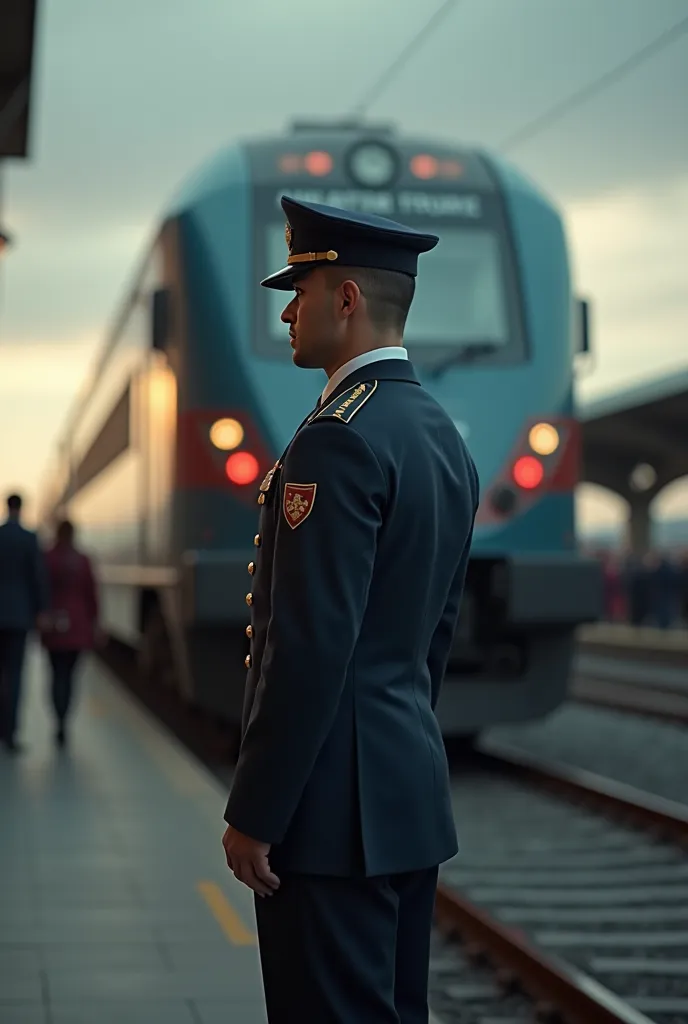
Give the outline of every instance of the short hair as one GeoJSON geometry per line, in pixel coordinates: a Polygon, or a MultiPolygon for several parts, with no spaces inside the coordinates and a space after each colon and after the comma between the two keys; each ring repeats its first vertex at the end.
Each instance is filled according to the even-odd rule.
{"type": "Polygon", "coordinates": [[[7,498],[7,507],[9,511],[17,511],[21,510],[22,504],[22,499],[19,494],[13,493],[15,494],[10,494],[7,498]]]}
{"type": "Polygon", "coordinates": [[[70,520],[64,519],[58,522],[56,530],[56,537],[57,541],[70,542],[73,540],[75,530],[73,524],[70,520]]]}
{"type": "Polygon", "coordinates": [[[393,330],[403,332],[415,290],[415,278],[405,273],[374,268],[355,268],[351,276],[356,282],[365,298],[370,319],[374,326],[380,330],[393,330]]]}

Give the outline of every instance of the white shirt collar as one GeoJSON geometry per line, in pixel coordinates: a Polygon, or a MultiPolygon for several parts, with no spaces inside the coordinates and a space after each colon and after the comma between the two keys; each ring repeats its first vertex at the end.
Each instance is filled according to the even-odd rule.
{"type": "Polygon", "coordinates": [[[399,346],[388,346],[368,351],[346,362],[330,377],[322,393],[321,400],[322,406],[328,397],[344,379],[352,373],[373,362],[390,359],[408,359],[408,353],[405,347],[399,346]]]}

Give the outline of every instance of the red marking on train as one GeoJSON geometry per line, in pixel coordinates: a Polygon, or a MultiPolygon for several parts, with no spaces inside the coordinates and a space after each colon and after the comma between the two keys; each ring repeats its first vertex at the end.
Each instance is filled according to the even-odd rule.
{"type": "Polygon", "coordinates": [[[244,439],[237,453],[244,452],[255,458],[259,464],[254,480],[274,463],[274,456],[269,452],[258,431],[244,410],[230,409],[205,408],[181,411],[178,418],[176,474],[177,488],[185,490],[200,488],[224,491],[242,501],[252,504],[255,500],[254,487],[232,483],[227,474],[227,452],[215,448],[210,440],[210,428],[218,419],[231,418],[238,420],[244,429],[244,439]]]}
{"type": "Polygon", "coordinates": [[[573,490],[580,481],[581,471],[582,445],[582,435],[580,423],[572,418],[561,422],[567,433],[561,452],[548,483],[548,491],[553,492],[565,492],[573,490]]]}
{"type": "Polygon", "coordinates": [[[476,525],[494,525],[519,516],[548,494],[572,492],[580,478],[581,440],[581,425],[573,418],[546,416],[530,419],[525,423],[501,469],[484,489],[476,518],[476,525]],[[529,430],[537,423],[545,420],[557,428],[560,436],[560,445],[552,455],[534,457],[528,441],[529,430]],[[541,462],[544,471],[542,480],[530,489],[515,486],[514,469],[531,462],[541,462]],[[505,514],[494,508],[490,500],[491,494],[501,487],[516,489],[517,503],[513,511],[505,514]]]}

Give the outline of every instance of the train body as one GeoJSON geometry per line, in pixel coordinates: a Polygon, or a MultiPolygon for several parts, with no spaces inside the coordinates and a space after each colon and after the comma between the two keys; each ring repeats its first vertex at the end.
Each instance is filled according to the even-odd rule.
{"type": "Polygon", "coordinates": [[[76,522],[83,545],[93,554],[101,580],[104,626],[112,635],[137,649],[142,670],[180,689],[186,700],[234,726],[241,717],[250,561],[257,520],[256,489],[323,388],[324,374],[295,368],[281,310],[290,296],[259,288],[258,280],[285,264],[286,247],[281,194],[386,216],[440,235],[440,246],[423,256],[404,340],[421,382],[446,409],[466,439],[480,474],[481,496],[465,596],[438,714],[445,734],[474,734],[492,723],[541,717],[559,704],[566,693],[576,626],[599,615],[600,584],[597,566],[578,556],[573,504],[579,457],[579,429],[574,415],[573,369],[577,340],[566,240],[559,214],[548,199],[513,167],[473,149],[359,125],[322,127],[301,125],[282,135],[234,144],[197,172],[172,202],[65,428],[42,505],[42,525],[67,512],[76,522]]]}

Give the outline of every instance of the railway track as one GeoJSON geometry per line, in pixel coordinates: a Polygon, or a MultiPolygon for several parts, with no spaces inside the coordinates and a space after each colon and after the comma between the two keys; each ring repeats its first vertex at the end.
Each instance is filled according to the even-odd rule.
{"type": "Polygon", "coordinates": [[[683,725],[688,724],[688,690],[684,693],[656,687],[647,687],[633,683],[625,683],[607,679],[579,678],[574,681],[570,697],[579,703],[588,704],[643,715],[657,719],[683,725]]]}
{"type": "MultiPolygon", "coordinates": [[[[432,1024],[524,1024],[535,1021],[567,1024],[687,1024],[688,1013],[688,809],[585,772],[554,767],[509,748],[483,745],[455,774],[456,815],[463,846],[458,857],[442,867],[437,897],[431,976],[432,1024]]],[[[232,768],[221,729],[184,709],[171,691],[154,691],[137,680],[121,650],[106,658],[122,682],[225,783],[232,768]]]]}
{"type": "Polygon", "coordinates": [[[688,809],[595,776],[545,764],[506,747],[483,747],[456,784],[458,828],[473,836],[461,854],[442,869],[437,900],[437,921],[445,936],[459,938],[466,957],[491,964],[500,993],[472,992],[470,1017],[447,985],[444,999],[436,998],[437,1012],[446,1023],[532,1019],[532,1004],[539,1018],[582,1024],[686,1024],[688,1012],[688,809]],[[510,1004],[516,990],[531,1000],[531,1016],[523,1005],[516,1014],[510,1004]],[[485,820],[485,812],[501,817],[501,826],[485,820]]]}

